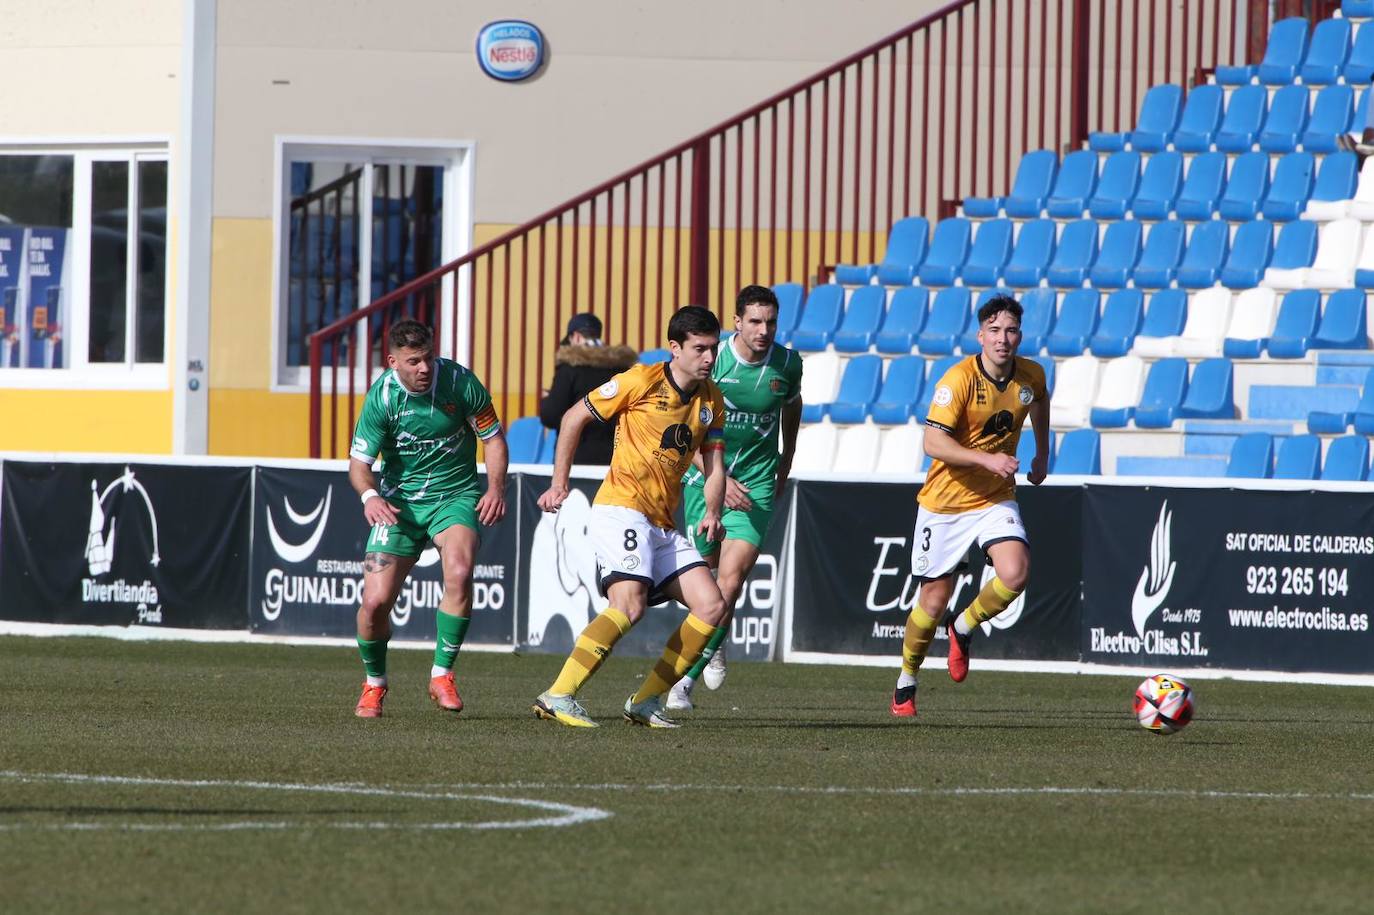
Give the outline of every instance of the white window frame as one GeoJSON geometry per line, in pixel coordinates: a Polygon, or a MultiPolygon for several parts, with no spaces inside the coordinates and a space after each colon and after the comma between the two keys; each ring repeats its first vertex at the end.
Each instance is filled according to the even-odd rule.
{"type": "MultiPolygon", "coordinates": [[[[168,364],[171,342],[172,263],[170,230],[172,221],[171,146],[169,137],[54,138],[42,140],[0,138],[0,155],[73,157],[73,207],[69,252],[71,275],[70,317],[65,332],[68,368],[0,368],[0,389],[63,390],[167,390],[170,386],[168,364]],[[90,290],[91,166],[96,161],[123,161],[129,163],[130,218],[137,229],[137,163],[141,161],[168,161],[168,254],[165,258],[164,293],[163,360],[157,363],[134,363],[136,319],[126,320],[126,359],[119,363],[88,363],[90,290]]],[[[137,276],[133,268],[137,254],[136,237],[132,235],[127,254],[131,268],[127,279],[125,307],[136,317],[137,276]]]]}
{"type": "MultiPolygon", "coordinates": [[[[443,204],[440,263],[448,263],[470,250],[473,231],[474,140],[393,139],[280,135],[274,137],[273,296],[271,340],[272,392],[302,393],[310,391],[309,364],[297,367],[285,365],[287,324],[285,310],[289,303],[290,162],[299,161],[353,163],[365,166],[360,189],[360,230],[358,246],[358,308],[371,303],[371,247],[372,165],[418,165],[443,167],[443,204]]],[[[440,316],[445,338],[457,320],[459,352],[466,352],[470,330],[470,304],[466,282],[459,285],[456,314],[451,277],[444,280],[440,316]]],[[[359,394],[365,381],[365,367],[355,369],[354,385],[359,394]]],[[[331,377],[326,371],[322,379],[322,390],[331,391],[331,377]]],[[[340,388],[347,385],[347,370],[339,372],[340,388]]]]}

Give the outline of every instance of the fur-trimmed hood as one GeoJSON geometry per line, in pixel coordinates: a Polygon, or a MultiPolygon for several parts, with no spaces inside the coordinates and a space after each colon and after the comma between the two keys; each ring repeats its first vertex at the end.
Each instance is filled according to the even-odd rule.
{"type": "Polygon", "coordinates": [[[560,346],[555,355],[555,365],[567,365],[575,367],[590,367],[612,369],[618,371],[626,370],[637,362],[638,354],[633,348],[621,345],[606,347],[568,344],[560,346]]]}

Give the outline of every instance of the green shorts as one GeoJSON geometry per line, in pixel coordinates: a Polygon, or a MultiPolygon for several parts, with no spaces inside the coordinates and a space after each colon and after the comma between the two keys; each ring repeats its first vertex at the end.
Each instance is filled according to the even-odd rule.
{"type": "MultiPolygon", "coordinates": [[[[766,501],[759,499],[754,501],[754,508],[748,512],[725,508],[722,520],[725,531],[724,539],[745,541],[760,549],[771,520],[773,510],[771,492],[766,501]]],[[[685,533],[689,540],[702,556],[708,556],[715,553],[720,543],[708,540],[697,533],[696,529],[705,514],[704,488],[696,486],[683,486],[685,533]]]]}
{"type": "Polygon", "coordinates": [[[476,509],[479,495],[475,492],[457,494],[431,503],[414,504],[395,499],[388,500],[397,510],[397,523],[393,525],[377,525],[372,528],[364,552],[379,552],[417,558],[435,535],[455,524],[461,524],[478,532],[476,509]]]}

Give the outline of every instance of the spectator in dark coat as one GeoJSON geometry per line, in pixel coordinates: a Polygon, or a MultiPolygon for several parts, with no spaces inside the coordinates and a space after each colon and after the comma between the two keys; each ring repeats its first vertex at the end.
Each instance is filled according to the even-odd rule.
{"type": "MultiPolygon", "coordinates": [[[[555,372],[547,394],[541,401],[539,414],[543,426],[556,430],[568,408],[582,400],[584,396],[636,362],[637,354],[634,349],[626,346],[605,347],[601,341],[602,323],[594,314],[584,313],[575,315],[569,321],[566,333],[555,356],[555,372]]],[[[575,464],[608,465],[611,459],[615,427],[613,423],[594,423],[584,432],[574,457],[575,464]]]]}

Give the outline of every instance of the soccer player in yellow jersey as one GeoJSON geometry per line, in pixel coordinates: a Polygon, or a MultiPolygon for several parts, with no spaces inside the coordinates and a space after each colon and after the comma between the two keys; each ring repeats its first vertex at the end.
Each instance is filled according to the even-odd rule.
{"type": "Polygon", "coordinates": [[[974,543],[984,550],[996,573],[971,603],[948,623],[950,678],[959,683],[967,677],[971,636],[974,628],[1006,609],[1025,587],[1030,565],[1028,541],[1015,498],[1016,450],[1025,418],[1030,415],[1037,449],[1027,479],[1038,486],[1047,477],[1050,404],[1043,368],[1037,362],[1016,356],[1021,339],[1022,307],[1010,296],[997,296],[983,305],[978,312],[981,352],[956,363],[938,382],[926,421],[923,446],[933,462],[918,496],[919,506],[914,534],[912,572],[921,583],[917,605],[910,613],[905,628],[902,668],[889,710],[898,717],[915,717],[917,673],[952,593],[953,578],[974,543]]]}
{"type": "Polygon", "coordinates": [[[667,643],[664,653],[637,692],[626,700],[623,716],[630,722],[659,729],[679,726],[662,713],[662,696],[696,662],[725,613],[725,603],[708,567],[692,544],[674,528],[673,513],[682,495],[682,476],[700,449],[705,469],[705,512],[697,528],[707,539],[718,540],[724,535],[721,519],[726,480],[723,457],[724,402],[718,387],[710,380],[721,332],[719,322],[709,310],[690,305],[674,313],[668,328],[671,362],[633,367],[617,375],[568,410],[561,421],[551,486],[538,500],[543,511],[556,511],[567,497],[574,452],[586,425],[619,417],[609,471],[594,500],[586,535],[598,559],[600,591],[610,605],[584,628],[556,681],[533,703],[536,716],[575,727],[597,727],[575,695],[649,606],[673,598],[688,606],[689,615],[667,643]]]}

